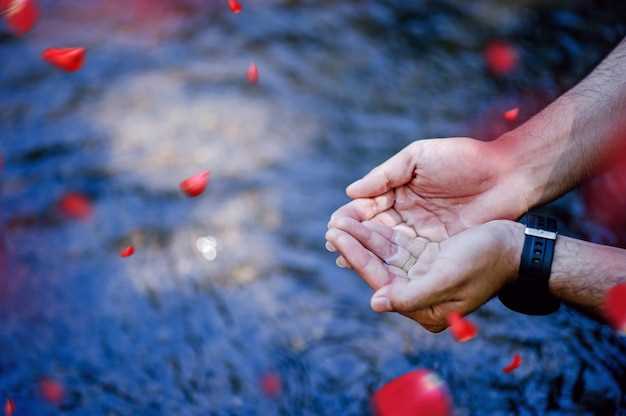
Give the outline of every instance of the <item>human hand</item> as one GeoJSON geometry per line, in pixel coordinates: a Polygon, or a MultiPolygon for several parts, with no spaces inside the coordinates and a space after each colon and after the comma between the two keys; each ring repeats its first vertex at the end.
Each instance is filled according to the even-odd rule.
{"type": "Polygon", "coordinates": [[[465,230],[448,239],[439,241],[407,233],[403,228],[395,229],[375,221],[360,222],[349,217],[342,217],[335,220],[332,228],[328,230],[326,237],[366,281],[376,275],[376,290],[371,300],[371,308],[378,312],[396,311],[416,321],[431,332],[439,332],[447,327],[447,317],[450,312],[470,313],[488,300],[517,275],[524,238],[524,225],[504,220],[494,221],[465,230]]]}
{"type": "MultiPolygon", "coordinates": [[[[333,227],[333,221],[343,216],[359,221],[369,220],[393,227],[401,228],[411,235],[423,237],[434,242],[440,242],[472,226],[498,219],[516,219],[529,209],[528,195],[532,190],[523,175],[515,169],[515,161],[511,159],[505,148],[494,142],[487,143],[468,138],[448,138],[416,141],[348,187],[347,195],[355,199],[340,208],[332,214],[329,227],[333,227]]],[[[338,258],[338,265],[350,266],[343,258],[338,258]]],[[[326,245],[332,251],[333,245],[326,245]]]]}

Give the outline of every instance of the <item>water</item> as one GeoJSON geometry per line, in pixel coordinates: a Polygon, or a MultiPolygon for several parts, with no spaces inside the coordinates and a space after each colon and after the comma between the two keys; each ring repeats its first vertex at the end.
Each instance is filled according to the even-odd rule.
{"type": "MultiPolygon", "coordinates": [[[[23,39],[0,37],[0,150],[4,157],[0,209],[3,226],[0,284],[0,398],[10,394],[22,414],[331,415],[368,414],[371,391],[389,379],[417,367],[434,369],[449,385],[459,414],[625,414],[626,344],[610,330],[565,307],[554,316],[533,318],[508,312],[495,300],[472,315],[481,335],[469,344],[456,344],[448,333],[432,335],[399,316],[379,316],[368,309],[370,291],[353,273],[335,268],[333,256],[322,250],[328,215],[345,200],[343,187],[415,138],[457,135],[494,136],[492,116],[513,103],[524,102],[528,116],[586,74],[625,33],[626,6],[617,2],[481,1],[246,1],[241,15],[234,15],[218,0],[48,1],[42,1],[44,17],[35,31],[23,39]],[[505,37],[520,48],[522,63],[513,75],[496,80],[486,72],[481,53],[487,41],[505,37]],[[37,57],[42,47],[82,45],[89,47],[87,66],[71,76],[49,68],[37,57]],[[93,215],[81,221],[59,215],[57,201],[68,192],[79,192],[93,200],[93,215]],[[177,189],[180,180],[208,167],[214,176],[204,196],[186,200],[177,189]],[[60,381],[67,390],[59,409],[39,399],[36,382],[45,375],[60,381]],[[258,381],[266,374],[280,375],[283,392],[276,398],[266,397],[258,381]],[[500,371],[516,351],[525,358],[522,367],[510,376],[500,371]],[[250,62],[258,63],[261,78],[258,87],[245,83],[245,71],[250,62]],[[196,247],[203,236],[217,246],[206,258],[196,247]],[[135,256],[122,260],[116,252],[129,243],[137,248],[135,256]]],[[[596,227],[586,220],[576,191],[552,205],[552,211],[565,219],[572,234],[594,239],[596,227]]]]}

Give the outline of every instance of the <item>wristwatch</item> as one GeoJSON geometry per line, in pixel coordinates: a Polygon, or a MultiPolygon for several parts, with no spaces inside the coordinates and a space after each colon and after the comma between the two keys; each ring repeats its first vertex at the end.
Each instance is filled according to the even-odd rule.
{"type": "Polygon", "coordinates": [[[549,292],[549,281],[557,236],[557,223],[554,218],[537,214],[529,213],[519,221],[526,226],[524,242],[517,279],[504,287],[498,294],[499,299],[505,306],[514,311],[530,315],[546,315],[558,311],[561,302],[549,292]]]}

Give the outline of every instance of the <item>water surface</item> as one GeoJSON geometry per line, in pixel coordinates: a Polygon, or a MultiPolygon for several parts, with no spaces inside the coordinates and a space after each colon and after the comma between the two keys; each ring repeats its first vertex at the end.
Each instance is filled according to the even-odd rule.
{"type": "MultiPolygon", "coordinates": [[[[565,307],[555,315],[537,318],[513,314],[494,300],[472,315],[481,335],[469,344],[456,344],[448,333],[433,335],[400,316],[374,314],[369,308],[370,290],[351,272],[338,269],[323,246],[328,216],[345,201],[344,186],[416,138],[468,135],[489,139],[510,126],[494,123],[494,114],[521,101],[523,120],[584,76],[626,34],[626,7],[618,2],[546,1],[249,1],[240,15],[231,14],[222,0],[150,1],[41,0],[43,17],[36,30],[24,38],[0,37],[0,151],[4,157],[0,195],[2,238],[0,286],[0,397],[12,396],[22,414],[191,415],[367,415],[371,393],[385,381],[417,367],[431,368],[449,383],[459,415],[625,414],[626,346],[612,331],[565,307]],[[486,70],[481,51],[492,39],[506,39],[520,49],[521,62],[515,73],[496,79],[486,70]],[[87,67],[74,75],[60,73],[39,60],[39,52],[46,46],[84,45],[89,48],[87,67]],[[93,213],[81,221],[60,215],[56,202],[69,192],[81,192],[92,201],[93,213]],[[204,196],[189,200],[178,192],[178,181],[208,167],[214,176],[204,196]],[[57,409],[39,398],[36,382],[43,376],[54,377],[66,387],[66,398],[57,409]],[[280,375],[283,392],[276,398],[266,397],[258,381],[267,373],[280,375]],[[217,257],[210,262],[197,251],[196,240],[208,235],[217,241],[217,257]],[[516,351],[525,358],[522,367],[510,376],[500,371],[516,351]],[[245,83],[245,71],[250,62],[258,63],[261,79],[257,87],[245,83]],[[118,249],[133,243],[138,251],[132,258],[120,259],[118,249]]],[[[586,220],[580,196],[575,191],[551,206],[574,235],[599,240],[598,227],[586,220]]]]}

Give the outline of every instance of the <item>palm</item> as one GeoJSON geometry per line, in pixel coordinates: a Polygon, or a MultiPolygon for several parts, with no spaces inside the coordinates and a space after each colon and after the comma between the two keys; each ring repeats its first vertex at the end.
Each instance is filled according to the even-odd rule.
{"type": "Polygon", "coordinates": [[[487,300],[502,287],[515,268],[506,256],[499,255],[506,246],[507,232],[503,232],[502,221],[492,222],[465,230],[443,241],[434,241],[423,236],[415,236],[411,228],[402,223],[392,226],[375,221],[360,222],[344,216],[336,221],[336,230],[330,232],[330,239],[338,244],[341,250],[346,253],[356,270],[376,289],[386,286],[393,292],[389,297],[394,299],[394,308],[433,331],[445,329],[445,318],[451,311],[471,312],[487,300]],[[350,240],[340,240],[340,232],[350,236],[350,240]],[[428,293],[428,303],[419,297],[428,293]]]}
{"type": "Polygon", "coordinates": [[[442,318],[448,310],[471,311],[491,296],[502,284],[510,264],[503,264],[497,254],[501,246],[491,231],[493,223],[483,224],[495,219],[512,219],[524,212],[526,203],[516,190],[520,182],[519,176],[510,175],[504,154],[488,144],[467,138],[455,138],[415,142],[350,186],[346,191],[354,200],[337,210],[331,218],[327,239],[341,252],[340,263],[350,264],[366,282],[377,291],[372,300],[374,310],[398,310],[433,330],[442,329],[442,318]],[[399,305],[377,307],[374,302],[380,292],[395,290],[395,297],[399,305]],[[427,307],[415,302],[418,293],[436,294],[427,307]]]}
{"type": "MultiPolygon", "coordinates": [[[[506,162],[488,144],[468,138],[438,139],[415,142],[350,186],[347,191],[354,200],[340,208],[332,216],[329,224],[332,228],[338,218],[349,218],[360,222],[369,221],[401,231],[410,238],[423,237],[433,242],[440,242],[472,226],[502,218],[513,219],[524,211],[523,202],[510,197],[515,194],[515,181],[505,174],[507,170],[506,162]]],[[[376,289],[384,283],[385,277],[376,277],[370,274],[364,279],[376,289]]],[[[377,272],[387,275],[382,269],[377,272]]]]}
{"type": "Polygon", "coordinates": [[[414,151],[419,161],[415,164],[413,176],[408,182],[392,188],[394,202],[383,217],[391,217],[396,219],[396,225],[402,225],[411,229],[417,235],[426,237],[434,241],[441,241],[473,225],[480,224],[496,218],[515,218],[516,212],[499,203],[497,189],[504,185],[499,175],[502,168],[500,160],[487,156],[486,144],[470,139],[461,139],[434,140],[418,143],[414,151]]]}

